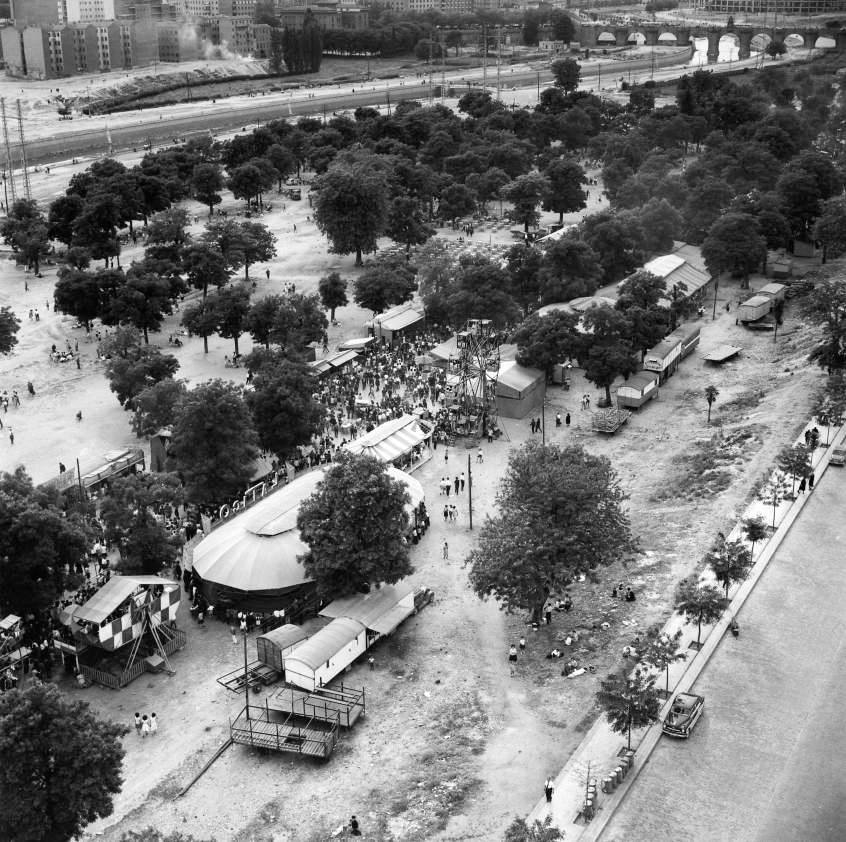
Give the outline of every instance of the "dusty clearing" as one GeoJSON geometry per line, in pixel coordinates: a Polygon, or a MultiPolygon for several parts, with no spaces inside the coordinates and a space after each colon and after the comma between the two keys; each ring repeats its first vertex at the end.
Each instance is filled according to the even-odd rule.
{"type": "MultiPolygon", "coordinates": [[[[667,616],[674,583],[696,566],[718,530],[728,531],[753,485],[807,418],[821,374],[807,365],[808,331],[796,321],[796,303],[788,303],[786,328],[774,344],[772,335],[744,331],[721,306],[729,295],[733,306],[741,291],[724,284],[716,321],[703,319],[701,347],[661,389],[660,398],[638,411],[613,439],[590,432],[589,415],[578,408],[582,393],[598,394],[576,371],[571,391],[551,390],[546,405],[548,440],[580,444],[613,460],[630,497],[631,519],[643,551],[633,565],[600,571],[599,582],[586,581],[571,588],[574,609],[533,634],[522,617],[505,615],[469,594],[462,560],[472,545],[464,496],[459,499],[460,521],[450,527],[434,516],[433,527],[415,551],[416,581],[434,588],[438,599],[377,648],[375,672],[358,665],[344,679],[367,690],[367,714],[326,764],[231,748],[183,799],[174,797],[226,737],[228,719],[243,701],[215,684],[215,677],[238,666],[240,654],[221,623],[194,626],[183,609],[189,646],[173,659],[176,675],[145,677],[123,691],[66,689],[87,699],[102,714],[128,723],[136,710],[155,710],[162,725],[157,738],[126,737],[125,785],[111,817],[89,829],[110,842],[128,829],[149,825],[219,840],[316,842],[327,839],[353,812],[359,816],[366,840],[491,840],[499,837],[510,816],[526,813],[541,794],[543,778],[561,767],[595,716],[592,699],[599,678],[620,663],[622,649],[638,631],[667,616]],[[580,635],[571,648],[597,667],[596,673],[568,681],[544,654],[574,631],[580,635]],[[743,346],[741,357],[719,368],[706,368],[698,354],[727,340],[743,346]],[[512,678],[506,658],[507,645],[526,632],[529,646],[512,678]],[[639,597],[634,605],[611,599],[610,589],[618,580],[632,584],[639,597]],[[703,390],[710,382],[721,390],[708,427],[703,390]],[[570,411],[573,425],[556,429],[553,418],[570,411]],[[443,539],[449,540],[450,560],[440,558],[443,539]]],[[[55,278],[54,268],[24,289],[24,272],[4,262],[0,304],[10,304],[22,319],[21,344],[14,355],[0,359],[0,388],[23,390],[31,378],[39,394],[2,418],[7,427],[0,441],[0,470],[24,464],[38,482],[50,477],[61,461],[91,460],[115,447],[135,442],[124,414],[109,391],[90,346],[68,320],[45,310],[55,278]],[[80,371],[47,363],[51,343],[79,342],[85,357],[80,371]],[[29,321],[27,312],[38,306],[42,320],[29,321]],[[8,425],[15,429],[15,445],[8,442],[8,425]]],[[[254,270],[261,295],[292,281],[308,292],[333,267],[352,278],[352,259],[328,254],[305,201],[277,208],[263,219],[279,236],[279,258],[254,270]]],[[[475,525],[488,510],[510,449],[530,437],[528,420],[504,422],[507,438],[485,447],[485,464],[473,464],[475,525]]],[[[181,376],[192,382],[234,374],[222,366],[232,342],[212,339],[207,357],[195,338],[178,351],[181,376]]],[[[445,465],[442,447],[418,473],[436,515],[439,477],[467,469],[467,449],[455,447],[445,465]]],[[[364,332],[365,313],[352,306],[338,312],[342,325],[330,331],[330,344],[364,332]]],[[[493,243],[498,235],[482,232],[475,239],[493,243]]],[[[177,314],[166,326],[159,341],[175,328],[177,314]]]]}

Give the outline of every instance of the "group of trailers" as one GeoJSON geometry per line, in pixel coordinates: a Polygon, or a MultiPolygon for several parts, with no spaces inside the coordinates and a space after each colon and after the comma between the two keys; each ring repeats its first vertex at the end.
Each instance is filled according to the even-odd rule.
{"type": "Polygon", "coordinates": [[[642,371],[629,377],[617,390],[617,408],[638,408],[657,396],[659,388],[675,371],[683,359],[690,355],[700,342],[700,326],[680,326],[645,354],[642,371]]]}

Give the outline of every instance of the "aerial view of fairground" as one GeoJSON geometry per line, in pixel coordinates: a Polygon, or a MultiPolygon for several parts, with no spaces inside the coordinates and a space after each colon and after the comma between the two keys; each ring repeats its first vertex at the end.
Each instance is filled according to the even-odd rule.
{"type": "Polygon", "coordinates": [[[843,727],[846,462],[846,105],[841,87],[846,46],[846,7],[839,1],[704,0],[566,9],[563,4],[415,3],[298,6],[269,1],[0,0],[0,125],[0,842],[311,842],[358,837],[376,842],[609,842],[842,841],[846,817],[836,781],[846,742],[843,727]]]}

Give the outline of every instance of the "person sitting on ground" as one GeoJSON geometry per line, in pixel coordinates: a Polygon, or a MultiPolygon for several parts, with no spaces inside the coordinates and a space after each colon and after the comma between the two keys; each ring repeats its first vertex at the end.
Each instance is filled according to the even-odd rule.
{"type": "Polygon", "coordinates": [[[625,596],[625,601],[632,602],[636,600],[635,594],[630,586],[626,591],[625,596]]]}
{"type": "Polygon", "coordinates": [[[550,653],[547,655],[547,659],[556,659],[561,657],[562,655],[561,651],[557,647],[552,649],[550,653]]]}

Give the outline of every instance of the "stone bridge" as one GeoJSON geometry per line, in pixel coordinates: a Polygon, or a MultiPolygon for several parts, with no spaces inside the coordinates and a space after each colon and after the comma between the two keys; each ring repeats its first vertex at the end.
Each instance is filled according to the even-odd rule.
{"type": "Polygon", "coordinates": [[[671,46],[692,43],[693,39],[704,38],[708,39],[707,58],[709,63],[717,63],[721,39],[725,36],[733,36],[738,42],[740,59],[750,58],[753,38],[759,36],[782,43],[788,36],[799,36],[802,40],[802,48],[812,49],[820,37],[833,39],[836,45],[833,49],[846,51],[846,30],[811,28],[804,26],[790,27],[764,28],[759,25],[700,25],[681,22],[677,24],[641,21],[623,25],[595,23],[577,25],[577,33],[581,46],[593,49],[614,46],[619,47],[634,43],[638,34],[643,35],[647,46],[671,46]]]}

